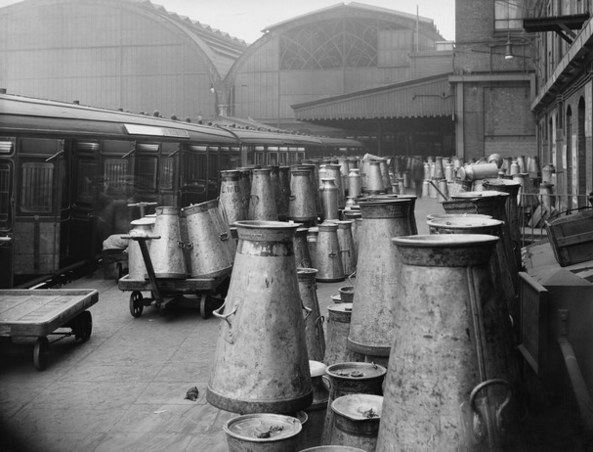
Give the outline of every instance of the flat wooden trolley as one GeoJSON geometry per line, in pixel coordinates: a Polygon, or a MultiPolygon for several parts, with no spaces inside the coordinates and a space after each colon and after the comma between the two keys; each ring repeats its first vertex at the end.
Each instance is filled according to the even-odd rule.
{"type": "Polygon", "coordinates": [[[13,338],[37,338],[34,346],[33,361],[36,368],[41,371],[47,367],[49,356],[49,335],[61,336],[58,340],[73,335],[77,341],[85,342],[90,338],[92,330],[92,315],[87,309],[98,301],[98,292],[92,289],[6,289],[0,291],[0,337],[13,338]]]}

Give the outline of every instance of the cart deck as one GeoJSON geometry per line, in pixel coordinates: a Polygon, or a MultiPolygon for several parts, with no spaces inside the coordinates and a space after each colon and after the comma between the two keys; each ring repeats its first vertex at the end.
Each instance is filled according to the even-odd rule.
{"type": "Polygon", "coordinates": [[[37,337],[34,352],[34,364],[40,370],[46,367],[49,343],[46,337],[51,334],[56,334],[64,336],[75,335],[75,338],[84,342],[90,337],[92,329],[92,316],[86,309],[98,302],[98,292],[93,289],[80,289],[76,290],[60,289],[32,290],[26,289],[8,289],[0,291],[0,337],[37,337]],[[68,333],[55,333],[58,328],[71,328],[72,332],[68,333]]]}

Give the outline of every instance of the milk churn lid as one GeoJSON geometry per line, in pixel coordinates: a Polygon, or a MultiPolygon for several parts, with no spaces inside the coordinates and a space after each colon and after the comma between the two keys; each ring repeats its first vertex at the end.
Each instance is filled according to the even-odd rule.
{"type": "Polygon", "coordinates": [[[452,218],[463,218],[486,219],[491,219],[493,216],[482,214],[460,213],[452,213],[448,214],[428,214],[426,218],[429,220],[433,220],[440,219],[444,220],[452,218]]]}
{"type": "Polygon", "coordinates": [[[131,221],[131,225],[136,226],[150,225],[154,225],[157,218],[153,217],[144,217],[131,221]]]}
{"type": "Polygon", "coordinates": [[[382,377],[386,374],[387,370],[385,367],[374,363],[356,362],[347,362],[343,363],[334,364],[328,367],[326,373],[333,377],[353,380],[359,380],[372,379],[382,377]]]}
{"type": "Polygon", "coordinates": [[[321,376],[325,375],[327,367],[324,363],[319,361],[309,360],[310,373],[312,378],[321,376]]]}
{"type": "Polygon", "coordinates": [[[296,435],[303,429],[300,420],[294,417],[268,413],[257,413],[239,416],[230,420],[223,426],[223,430],[228,434],[234,437],[247,440],[254,442],[268,442],[291,437],[296,435]]]}
{"type": "Polygon", "coordinates": [[[500,196],[506,197],[510,195],[507,193],[491,190],[486,190],[484,191],[480,191],[460,192],[453,196],[453,199],[466,198],[488,198],[500,196]]]}
{"type": "Polygon", "coordinates": [[[454,228],[459,228],[492,227],[503,225],[503,221],[490,218],[483,218],[456,216],[457,217],[443,218],[435,218],[427,221],[427,226],[448,226],[454,228]]]}
{"type": "MultiPolygon", "coordinates": [[[[342,303],[338,301],[336,304],[328,306],[328,310],[338,312],[351,312],[352,310],[352,303],[342,303]]],[[[339,295],[335,295],[336,298],[337,296],[339,300],[339,295]]],[[[333,298],[334,296],[332,296],[332,300],[333,298]]]]}
{"type": "Polygon", "coordinates": [[[373,419],[380,420],[382,410],[383,396],[368,394],[360,394],[350,394],[338,397],[332,402],[331,407],[332,410],[354,421],[371,420],[373,419]]]}
{"type": "Polygon", "coordinates": [[[405,236],[393,237],[391,240],[397,245],[420,247],[450,247],[458,245],[461,246],[474,245],[486,243],[495,243],[500,239],[494,236],[483,234],[431,234],[429,235],[423,235],[405,236]]]}

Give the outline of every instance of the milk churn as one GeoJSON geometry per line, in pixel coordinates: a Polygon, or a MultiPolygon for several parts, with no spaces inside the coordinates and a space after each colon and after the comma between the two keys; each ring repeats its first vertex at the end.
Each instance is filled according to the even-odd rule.
{"type": "Polygon", "coordinates": [[[273,198],[276,204],[276,209],[279,214],[279,208],[281,203],[280,198],[279,172],[279,166],[275,165],[272,165],[269,167],[270,171],[270,177],[273,193],[273,198]]]}
{"type": "Polygon", "coordinates": [[[398,308],[393,301],[400,290],[399,277],[399,264],[391,241],[392,237],[411,234],[409,215],[413,215],[410,199],[396,199],[361,201],[360,204],[363,221],[359,239],[359,250],[352,317],[348,342],[350,350],[366,355],[384,357],[388,358],[395,319],[398,315],[398,308]]]}
{"type": "Polygon", "coordinates": [[[539,194],[543,207],[548,211],[546,212],[551,212],[554,207],[553,188],[554,184],[543,182],[539,186],[539,194]]]}
{"type": "Polygon", "coordinates": [[[503,160],[501,168],[500,168],[504,174],[509,175],[510,175],[511,167],[512,161],[513,163],[513,158],[511,157],[503,157],[503,160]]]}
{"type": "MultiPolygon", "coordinates": [[[[503,231],[503,222],[499,220],[484,218],[477,216],[466,216],[461,215],[451,217],[428,220],[427,223],[431,234],[477,234],[490,235],[498,237],[502,237],[503,231]]],[[[494,287],[502,290],[505,300],[514,319],[517,314],[511,307],[514,301],[515,292],[513,276],[510,272],[510,266],[507,260],[507,256],[505,252],[503,240],[498,240],[492,255],[490,266],[493,277],[494,287]]]]}
{"type": "Polygon", "coordinates": [[[391,188],[391,193],[395,194],[399,194],[401,193],[400,191],[399,180],[401,179],[396,179],[394,183],[392,183],[391,188]]]}
{"type": "Polygon", "coordinates": [[[356,269],[356,255],[352,231],[353,220],[346,220],[337,222],[338,227],[337,234],[343,269],[346,276],[351,275],[356,269]]]}
{"type": "Polygon", "coordinates": [[[247,215],[246,205],[244,201],[244,196],[241,190],[240,182],[241,174],[239,170],[229,170],[225,171],[221,171],[221,183],[219,201],[219,206],[224,219],[230,225],[236,221],[242,220],[246,219],[247,215]]]}
{"type": "Polygon", "coordinates": [[[352,220],[351,229],[353,242],[354,254],[356,258],[355,263],[358,255],[358,240],[359,222],[355,221],[358,219],[362,219],[360,211],[346,211],[344,214],[345,220],[352,220]]]}
{"type": "Polygon", "coordinates": [[[367,394],[382,395],[383,392],[382,387],[387,370],[385,367],[373,363],[353,362],[344,362],[331,365],[325,370],[329,381],[330,390],[329,391],[328,408],[325,421],[322,444],[331,444],[335,416],[330,408],[334,400],[345,395],[352,394],[367,394]]]}
{"type": "Polygon", "coordinates": [[[409,195],[401,194],[396,197],[399,199],[406,199],[410,200],[410,213],[409,217],[410,225],[410,235],[414,235],[418,234],[417,224],[414,212],[415,212],[415,205],[417,198],[415,195],[409,195]]]}
{"type": "MultiPolygon", "coordinates": [[[[309,175],[311,184],[314,189],[314,197],[317,217],[321,217],[322,213],[323,213],[321,199],[319,189],[320,182],[319,167],[315,164],[307,164],[305,165],[301,165],[296,168],[301,169],[309,169],[310,173],[309,175]]],[[[291,188],[292,186],[292,180],[291,182],[291,188]]]]}
{"type": "Polygon", "coordinates": [[[302,431],[302,424],[298,418],[270,413],[256,413],[239,416],[229,420],[223,426],[229,452],[297,452],[299,448],[299,437],[302,431]]]}
{"type": "Polygon", "coordinates": [[[305,410],[308,417],[307,426],[304,430],[305,438],[301,441],[302,447],[311,447],[321,444],[322,439],[323,427],[326,415],[327,403],[329,397],[329,393],[323,382],[323,378],[326,372],[327,366],[321,362],[310,360],[309,362],[313,391],[313,401],[310,407],[305,410]]]}
{"type": "Polygon", "coordinates": [[[274,188],[272,184],[270,168],[262,168],[258,169],[254,169],[252,179],[250,200],[248,214],[249,220],[278,220],[278,214],[276,205],[274,188]]]}
{"type": "Polygon", "coordinates": [[[219,207],[219,200],[210,200],[212,201],[207,201],[210,214],[214,223],[216,230],[218,231],[220,240],[227,254],[228,260],[232,263],[234,259],[236,248],[236,243],[232,238],[232,234],[228,223],[223,218],[221,214],[221,210],[219,207]]]}
{"type": "Polygon", "coordinates": [[[230,285],[224,305],[212,313],[222,320],[207,392],[207,401],[217,407],[228,411],[242,413],[293,413],[306,408],[311,404],[313,398],[306,343],[302,304],[300,298],[293,246],[294,234],[299,225],[280,222],[252,221],[236,222],[239,238],[234,268],[231,276],[230,285]]]}
{"type": "Polygon", "coordinates": [[[345,445],[359,448],[366,451],[374,451],[376,447],[382,409],[383,397],[379,395],[369,394],[349,394],[337,398],[332,402],[331,406],[334,416],[334,425],[331,435],[331,444],[340,445],[345,445]]]}
{"type": "Polygon", "coordinates": [[[406,190],[405,189],[404,182],[403,178],[401,178],[397,180],[398,186],[398,190],[400,194],[404,194],[406,190]]]}
{"type": "Polygon", "coordinates": [[[474,181],[489,178],[498,177],[498,168],[496,163],[483,163],[481,164],[476,164],[468,165],[458,170],[457,174],[460,179],[465,180],[474,181]]]}
{"type": "Polygon", "coordinates": [[[151,241],[149,252],[156,278],[186,279],[187,275],[184,253],[184,244],[181,237],[181,231],[179,217],[179,208],[171,206],[160,206],[156,208],[156,215],[153,233],[161,237],[160,239],[151,241]]]}
{"type": "Polygon", "coordinates": [[[310,258],[312,263],[311,268],[317,268],[316,255],[317,244],[319,229],[318,227],[312,227],[308,228],[307,237],[307,244],[310,258]]]}
{"type": "Polygon", "coordinates": [[[319,281],[328,282],[341,281],[345,279],[345,275],[340,255],[340,251],[337,231],[339,226],[335,223],[325,222],[318,226],[318,235],[317,239],[315,261],[318,272],[315,278],[319,281]]]}
{"type": "Polygon", "coordinates": [[[542,175],[538,156],[528,156],[527,161],[527,166],[526,171],[529,175],[532,180],[539,180],[542,175]]]}
{"type": "Polygon", "coordinates": [[[291,192],[290,185],[291,175],[290,171],[291,171],[290,167],[286,166],[282,166],[279,168],[278,181],[278,192],[276,193],[277,203],[278,216],[280,221],[284,221],[288,220],[289,210],[289,197],[291,192]]]}
{"type": "Polygon", "coordinates": [[[305,320],[305,332],[308,355],[309,358],[316,361],[323,361],[325,350],[325,339],[323,327],[323,323],[324,319],[321,315],[317,295],[317,286],[315,278],[318,271],[313,268],[297,268],[297,273],[300,295],[303,306],[308,309],[305,320]]]}
{"type": "Polygon", "coordinates": [[[294,244],[295,256],[295,260],[297,267],[310,268],[314,268],[312,264],[307,241],[308,228],[299,227],[295,234],[294,244]]]}
{"type": "MultiPolygon", "coordinates": [[[[140,248],[140,246],[136,240],[129,240],[127,252],[128,254],[128,258],[129,280],[144,280],[145,276],[147,272],[144,260],[140,248]]],[[[131,236],[151,236],[155,222],[155,218],[144,217],[139,219],[134,220],[131,222],[132,228],[129,234],[131,236]]],[[[150,240],[146,242],[149,249],[150,247],[150,240]]]]}
{"type": "Polygon", "coordinates": [[[248,167],[241,167],[237,169],[240,173],[240,178],[239,182],[240,190],[244,203],[244,209],[246,216],[248,210],[250,194],[251,192],[251,188],[252,168],[248,167]]]}
{"type": "Polygon", "coordinates": [[[516,160],[519,168],[519,173],[527,173],[527,169],[524,156],[518,156],[516,160]]]}
{"type": "Polygon", "coordinates": [[[444,158],[440,156],[436,156],[435,159],[435,166],[434,179],[441,179],[445,177],[444,172],[443,159],[444,158]]]}
{"type": "Polygon", "coordinates": [[[391,181],[389,175],[388,163],[388,159],[386,158],[382,158],[379,160],[380,164],[380,171],[382,182],[384,192],[389,193],[391,192],[391,181]]]}
{"type": "Polygon", "coordinates": [[[520,169],[518,164],[516,160],[513,160],[510,166],[510,169],[508,173],[509,175],[513,176],[520,173],[520,169]]]}
{"type": "Polygon", "coordinates": [[[334,220],[339,219],[338,194],[338,189],[335,184],[335,180],[332,178],[322,178],[322,185],[320,189],[323,208],[323,220],[334,220]]]}
{"type": "Polygon", "coordinates": [[[306,226],[311,226],[316,223],[317,213],[317,208],[315,202],[315,192],[317,192],[317,186],[312,183],[312,168],[307,169],[297,168],[291,170],[290,192],[289,201],[289,209],[288,218],[294,221],[302,223],[306,226]]]}
{"type": "Polygon", "coordinates": [[[429,180],[431,177],[431,168],[430,163],[426,162],[425,161],[423,166],[424,170],[424,175],[423,179],[425,180],[429,180]]]}
{"type": "Polygon", "coordinates": [[[367,185],[366,192],[370,194],[377,194],[384,193],[384,188],[383,181],[381,176],[380,167],[380,161],[370,160],[368,163],[368,170],[367,185]]]}
{"type": "Polygon", "coordinates": [[[430,187],[431,185],[429,180],[424,180],[422,183],[422,196],[425,197],[429,197],[430,193],[430,187]]]}
{"type": "Polygon", "coordinates": [[[345,205],[345,190],[342,182],[341,169],[340,165],[336,164],[327,164],[326,167],[326,172],[324,178],[334,178],[334,183],[337,189],[337,205],[339,209],[343,209],[345,205]]]}
{"type": "Polygon", "coordinates": [[[485,432],[495,435],[507,426],[509,388],[515,384],[517,375],[512,331],[506,306],[493,285],[488,263],[497,239],[493,236],[468,234],[464,235],[435,235],[394,238],[402,264],[401,310],[393,337],[393,346],[384,388],[384,400],[377,446],[377,452],[403,450],[473,450],[471,442],[476,437],[488,443],[493,451],[499,446],[485,438],[485,432]],[[499,385],[503,387],[502,394],[487,390],[499,385]],[[496,416],[485,416],[480,407],[486,407],[496,416]]]}
{"type": "Polygon", "coordinates": [[[345,211],[347,210],[351,210],[355,205],[356,207],[356,201],[354,197],[348,196],[347,195],[347,200],[345,206],[345,211]]]}
{"type": "Polygon", "coordinates": [[[445,167],[445,179],[448,181],[453,181],[454,177],[454,169],[452,164],[450,163],[448,163],[445,167]]]}
{"type": "Polygon", "coordinates": [[[350,351],[347,346],[347,340],[350,328],[352,308],[352,303],[337,303],[332,305],[328,306],[326,345],[324,362],[329,366],[338,363],[364,361],[364,356],[360,354],[350,351]]]}
{"type": "Polygon", "coordinates": [[[349,185],[348,184],[349,190],[348,189],[349,196],[354,198],[358,198],[361,194],[362,189],[360,171],[358,168],[352,168],[349,173],[348,177],[349,185]]]}
{"type": "Polygon", "coordinates": [[[221,232],[220,225],[216,223],[210,211],[217,202],[213,200],[184,208],[183,212],[187,226],[188,244],[191,268],[190,273],[192,277],[216,277],[230,272],[233,264],[234,255],[230,254],[229,242],[234,245],[230,232],[221,232]]]}

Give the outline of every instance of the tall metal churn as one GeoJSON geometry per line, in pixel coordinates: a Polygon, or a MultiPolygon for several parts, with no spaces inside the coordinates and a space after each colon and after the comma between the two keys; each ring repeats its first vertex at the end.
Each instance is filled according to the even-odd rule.
{"type": "Polygon", "coordinates": [[[518,375],[510,322],[506,305],[494,288],[488,263],[498,238],[493,236],[468,234],[464,235],[425,235],[394,238],[402,264],[400,306],[392,340],[393,345],[384,390],[384,402],[377,446],[377,452],[408,450],[473,450],[475,440],[488,442],[492,450],[503,442],[502,428],[507,427],[510,394],[518,375]]]}
{"type": "Polygon", "coordinates": [[[293,413],[305,409],[311,404],[313,396],[305,336],[304,317],[299,291],[294,253],[294,234],[299,225],[282,222],[258,221],[238,221],[238,242],[235,263],[225,304],[213,314],[222,320],[207,392],[207,399],[212,405],[228,411],[242,413],[293,413]]]}
{"type": "Polygon", "coordinates": [[[320,313],[319,303],[317,295],[317,286],[315,276],[317,273],[317,269],[311,268],[297,268],[297,273],[300,297],[304,306],[309,309],[305,318],[305,333],[308,355],[310,360],[322,362],[325,354],[325,339],[323,327],[324,318],[320,313]]]}
{"type": "Polygon", "coordinates": [[[182,240],[179,213],[179,208],[172,206],[160,206],[155,209],[156,211],[155,223],[153,233],[161,237],[160,239],[152,241],[150,246],[149,251],[156,278],[162,278],[183,279],[187,278],[187,271],[185,262],[184,249],[185,244],[182,240]]]}
{"type": "Polygon", "coordinates": [[[270,221],[274,221],[278,219],[278,214],[275,197],[275,192],[271,177],[271,168],[252,169],[252,177],[250,199],[248,213],[248,219],[253,220],[270,221]]]}
{"type": "Polygon", "coordinates": [[[350,328],[352,309],[352,303],[337,303],[328,306],[326,344],[325,356],[324,361],[328,366],[339,363],[364,361],[364,356],[348,349],[347,345],[347,341],[350,328]]]}
{"type": "Polygon", "coordinates": [[[247,207],[241,185],[241,172],[237,170],[220,171],[221,178],[221,182],[219,200],[219,207],[224,218],[228,225],[238,221],[247,219],[247,207]]]}

